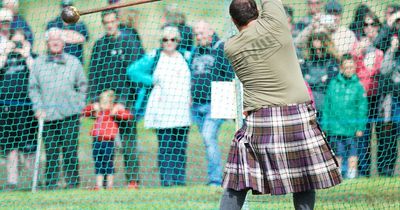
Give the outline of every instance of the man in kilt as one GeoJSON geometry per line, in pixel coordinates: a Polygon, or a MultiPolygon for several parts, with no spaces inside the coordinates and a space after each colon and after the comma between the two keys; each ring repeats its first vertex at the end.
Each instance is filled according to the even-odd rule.
{"type": "Polygon", "coordinates": [[[328,188],[339,184],[342,180],[337,162],[324,136],[316,119],[316,112],[312,105],[302,76],[282,2],[278,0],[261,0],[262,8],[260,18],[255,0],[233,0],[229,9],[233,21],[240,32],[231,38],[225,45],[225,52],[240,80],[243,84],[244,94],[244,109],[246,117],[244,126],[237,131],[232,142],[225,170],[223,181],[224,192],[220,205],[220,209],[241,209],[248,191],[252,190],[252,194],[266,194],[279,195],[293,193],[293,200],[295,209],[313,209],[315,201],[315,190],[328,188]]]}

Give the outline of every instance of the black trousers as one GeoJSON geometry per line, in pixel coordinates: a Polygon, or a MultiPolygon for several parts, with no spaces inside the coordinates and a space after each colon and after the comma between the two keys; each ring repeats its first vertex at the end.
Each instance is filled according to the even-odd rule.
{"type": "Polygon", "coordinates": [[[397,157],[397,146],[398,148],[397,138],[399,134],[399,122],[395,123],[378,123],[376,128],[378,141],[377,162],[377,167],[379,175],[384,176],[393,176],[395,168],[395,165],[397,157]]]}
{"type": "Polygon", "coordinates": [[[158,155],[158,163],[160,174],[161,186],[185,185],[186,173],[186,158],[187,138],[189,130],[189,127],[179,127],[177,128],[157,129],[157,136],[159,144],[158,155]]]}
{"type": "Polygon", "coordinates": [[[358,145],[358,159],[359,157],[358,166],[358,171],[359,175],[369,177],[370,175],[371,163],[371,138],[373,125],[373,121],[377,119],[378,115],[378,100],[379,102],[378,96],[374,95],[367,97],[368,101],[368,119],[371,121],[367,123],[367,125],[363,137],[359,138],[358,145]]]}
{"type": "Polygon", "coordinates": [[[33,153],[36,151],[37,143],[36,137],[37,135],[37,121],[34,117],[33,111],[31,105],[0,105],[0,144],[1,152],[4,152],[6,154],[11,151],[17,149],[25,153],[33,153]]]}
{"type": "Polygon", "coordinates": [[[43,136],[46,155],[46,183],[47,187],[56,187],[59,178],[60,170],[60,155],[62,154],[63,157],[62,162],[66,182],[68,187],[72,188],[79,186],[79,171],[78,148],[78,139],[80,123],[79,119],[81,115],[73,115],[62,120],[58,120],[47,122],[45,122],[43,130],[43,136]]]}
{"type": "Polygon", "coordinates": [[[139,155],[137,151],[137,137],[136,119],[128,121],[118,122],[119,126],[119,131],[121,139],[123,157],[125,168],[125,173],[126,179],[128,183],[132,181],[139,183],[139,155]]]}

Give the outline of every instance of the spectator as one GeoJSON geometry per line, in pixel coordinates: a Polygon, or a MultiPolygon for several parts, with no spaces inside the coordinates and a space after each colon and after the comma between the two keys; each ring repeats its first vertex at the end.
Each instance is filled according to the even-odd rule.
{"type": "Polygon", "coordinates": [[[386,52],[391,46],[392,41],[392,37],[396,35],[400,38],[400,8],[393,8],[392,13],[387,20],[386,23],[381,29],[376,39],[375,40],[374,44],[376,47],[384,52],[386,52]],[[398,9],[399,10],[394,10],[394,9],[398,9]]]}
{"type": "MultiPolygon", "coordinates": [[[[120,24],[117,10],[109,10],[101,13],[102,22],[106,32],[104,36],[97,40],[93,47],[90,63],[89,76],[89,101],[92,103],[98,101],[98,96],[105,90],[111,89],[115,91],[117,104],[123,105],[129,110],[133,111],[133,106],[136,95],[136,85],[129,80],[126,73],[126,69],[129,64],[142,57],[144,53],[140,40],[136,39],[128,34],[123,33],[118,28],[120,24]]],[[[125,167],[125,173],[129,189],[138,189],[139,183],[139,164],[137,151],[136,126],[136,119],[126,121],[118,122],[120,137],[121,135],[123,156],[125,167]]]]}
{"type": "Polygon", "coordinates": [[[158,162],[160,174],[161,186],[185,185],[186,170],[186,156],[187,140],[189,129],[191,123],[190,116],[191,96],[190,87],[190,73],[189,66],[190,53],[177,50],[180,39],[181,39],[179,29],[175,27],[168,26],[163,28],[162,35],[162,47],[149,55],[147,55],[140,60],[129,67],[128,74],[133,80],[151,88],[151,93],[146,108],[144,123],[145,127],[155,129],[156,131],[159,144],[158,155],[158,162]]]}
{"type": "MultiPolygon", "coordinates": [[[[34,153],[36,149],[36,140],[35,138],[37,123],[34,119],[33,115],[32,106],[28,94],[29,73],[31,69],[33,60],[30,43],[27,41],[23,30],[21,30],[11,32],[11,39],[3,38],[8,39],[1,43],[7,45],[1,54],[0,71],[0,147],[7,158],[7,183],[2,189],[16,189],[18,184],[19,172],[18,173],[19,153],[20,151],[26,160],[26,168],[29,170],[28,173],[33,173],[33,167],[34,153]]],[[[2,31],[9,30],[10,24],[12,20],[12,11],[5,9],[0,9],[0,21],[2,25],[0,26],[2,31]]]]}
{"type": "Polygon", "coordinates": [[[349,29],[354,32],[354,33],[359,41],[361,37],[364,36],[364,30],[363,32],[364,25],[364,21],[367,15],[373,15],[373,18],[377,18],[377,19],[379,23],[379,18],[375,16],[367,4],[360,4],[356,9],[354,15],[353,20],[350,24],[349,29]]]}
{"type": "Polygon", "coordinates": [[[340,57],[341,56],[351,52],[352,47],[357,41],[355,34],[350,30],[347,27],[341,26],[341,20],[343,12],[343,9],[341,4],[335,0],[331,0],[326,4],[325,8],[325,12],[330,15],[334,15],[334,24],[330,26],[328,26],[326,30],[331,33],[332,33],[331,37],[334,44],[334,46],[340,57]]]}
{"type": "Polygon", "coordinates": [[[0,23],[0,63],[3,67],[5,63],[7,58],[8,53],[11,52],[14,47],[14,44],[9,40],[10,38],[11,28],[12,14],[13,16],[12,11],[9,10],[4,8],[0,8],[1,15],[0,18],[1,22],[0,23]]]}
{"type": "Polygon", "coordinates": [[[67,188],[78,188],[79,182],[78,138],[80,123],[80,114],[84,106],[87,88],[87,81],[81,64],[78,58],[62,52],[65,44],[63,30],[56,28],[50,28],[46,33],[46,37],[48,50],[48,54],[40,56],[35,60],[30,74],[29,87],[29,95],[32,101],[36,118],[44,120],[43,136],[46,154],[46,187],[49,189],[56,189],[60,171],[59,166],[59,157],[62,153],[65,178],[67,184],[67,188]]]}
{"type": "Polygon", "coordinates": [[[385,26],[390,19],[391,15],[398,11],[400,11],[400,5],[398,4],[392,3],[394,4],[388,4],[385,11],[385,24],[384,22],[385,26]]]}
{"type": "Polygon", "coordinates": [[[368,115],[369,121],[363,137],[359,139],[358,143],[359,153],[359,176],[370,176],[371,154],[371,147],[370,143],[373,124],[377,117],[378,92],[379,74],[384,54],[381,50],[375,48],[373,43],[378,33],[381,24],[380,23],[378,18],[371,13],[365,15],[363,20],[362,35],[359,42],[354,47],[352,53],[356,63],[357,75],[367,94],[368,104],[368,115]]]}
{"type": "Polygon", "coordinates": [[[339,66],[337,56],[332,43],[328,35],[324,33],[317,33],[310,36],[306,46],[305,61],[301,67],[305,81],[308,83],[312,91],[315,101],[315,105],[317,112],[318,117],[320,120],[324,104],[324,99],[329,82],[339,71],[339,66]]]}
{"type": "Polygon", "coordinates": [[[84,116],[89,117],[95,117],[96,119],[95,123],[91,131],[91,136],[93,136],[93,152],[92,152],[95,163],[96,185],[94,189],[97,190],[102,189],[103,185],[104,176],[107,175],[107,189],[112,189],[114,181],[114,158],[115,140],[118,134],[119,129],[116,120],[120,121],[133,119],[133,115],[125,107],[114,104],[115,96],[113,90],[107,90],[99,95],[99,103],[95,103],[87,106],[84,111],[84,116]]]}
{"type": "Polygon", "coordinates": [[[164,14],[162,22],[164,22],[164,26],[162,27],[169,26],[174,26],[178,28],[181,34],[182,38],[180,44],[179,42],[178,50],[184,50],[191,51],[194,46],[193,31],[191,27],[186,24],[186,17],[184,13],[178,9],[178,4],[171,4],[166,6],[164,10],[164,14]]]}
{"type": "MultiPolygon", "coordinates": [[[[133,36],[129,39],[137,40],[141,42],[140,36],[136,28],[137,28],[138,11],[134,9],[129,8],[129,10],[120,10],[122,9],[117,10],[120,21],[119,30],[125,34],[128,35],[133,36]]],[[[115,4],[120,2],[120,0],[108,0],[108,4],[115,4]]]]}
{"type": "Polygon", "coordinates": [[[33,35],[32,31],[29,25],[25,19],[24,20],[23,16],[18,13],[19,5],[19,0],[3,0],[2,3],[3,3],[2,6],[12,11],[13,13],[13,19],[11,23],[11,28],[12,30],[23,29],[24,31],[24,33],[31,45],[33,45],[34,38],[33,35]]]}
{"type": "Polygon", "coordinates": [[[306,16],[302,17],[298,22],[296,25],[296,31],[293,33],[297,35],[298,34],[313,22],[313,19],[315,19],[315,17],[320,15],[323,4],[322,0],[307,0],[307,6],[308,10],[306,16]]]}
{"type": "Polygon", "coordinates": [[[357,139],[362,137],[367,122],[368,108],[365,91],[356,75],[356,67],[354,61],[350,54],[345,54],[342,59],[340,74],[335,77],[329,84],[325,101],[325,105],[323,111],[323,122],[322,120],[323,129],[327,134],[336,151],[338,161],[340,166],[342,167],[342,160],[348,158],[348,168],[346,177],[351,179],[357,177],[357,139]]]}
{"type": "MultiPolygon", "coordinates": [[[[86,25],[82,21],[76,22],[78,23],[70,24],[66,23],[62,20],[60,14],[54,20],[50,21],[47,25],[47,30],[54,27],[62,29],[63,36],[65,37],[65,43],[64,52],[75,56],[79,58],[82,64],[83,62],[83,55],[84,57],[83,51],[84,43],[88,41],[89,37],[88,31],[86,25]]],[[[68,6],[73,6],[73,0],[61,0],[61,9],[62,9],[68,6]]]]}
{"type": "Polygon", "coordinates": [[[313,33],[319,32],[323,32],[331,35],[331,39],[334,47],[340,58],[343,54],[347,54],[351,52],[352,48],[357,41],[355,34],[352,31],[345,27],[340,25],[343,11],[342,5],[334,0],[330,0],[325,6],[326,15],[315,16],[312,23],[307,27],[299,34],[295,40],[296,47],[304,48],[304,45],[308,39],[309,36],[313,33]]]}
{"type": "Polygon", "coordinates": [[[381,103],[380,116],[383,117],[383,122],[379,122],[376,127],[378,142],[378,153],[377,151],[378,171],[379,175],[386,176],[393,176],[394,172],[397,155],[397,140],[399,133],[400,125],[398,118],[400,115],[400,96],[399,92],[400,84],[400,52],[399,37],[394,35],[391,38],[391,44],[384,57],[381,70],[382,77],[381,91],[382,99],[381,103]]]}
{"type": "Polygon", "coordinates": [[[194,27],[194,32],[196,36],[198,46],[192,51],[194,52],[191,64],[191,69],[192,73],[191,78],[192,88],[191,86],[193,103],[192,108],[192,114],[193,120],[197,125],[206,147],[206,155],[208,163],[208,185],[213,186],[220,186],[222,181],[221,156],[217,139],[220,127],[223,122],[223,119],[215,119],[211,118],[211,81],[230,81],[235,77],[229,62],[224,55],[224,44],[218,37],[209,23],[201,19],[194,27]]]}

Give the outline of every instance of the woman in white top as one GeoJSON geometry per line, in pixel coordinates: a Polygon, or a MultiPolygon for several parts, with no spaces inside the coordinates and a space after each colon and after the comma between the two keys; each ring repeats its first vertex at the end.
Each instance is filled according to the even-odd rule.
{"type": "Polygon", "coordinates": [[[144,117],[144,124],[146,128],[155,129],[156,131],[159,144],[158,157],[158,163],[160,172],[161,186],[185,185],[186,150],[187,146],[187,138],[191,122],[190,115],[191,97],[190,86],[191,88],[190,79],[191,77],[188,62],[189,52],[181,52],[176,49],[181,38],[179,30],[175,27],[165,27],[162,32],[162,45],[161,49],[156,50],[131,65],[128,69],[128,75],[134,81],[151,88],[150,96],[148,100],[144,117]]]}

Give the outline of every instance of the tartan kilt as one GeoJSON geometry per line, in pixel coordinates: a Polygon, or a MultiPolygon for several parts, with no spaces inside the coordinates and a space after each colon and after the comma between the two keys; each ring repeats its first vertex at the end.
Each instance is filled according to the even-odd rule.
{"type": "Polygon", "coordinates": [[[331,187],[341,183],[342,179],[338,164],[331,149],[328,144],[316,120],[316,112],[311,103],[311,101],[303,104],[263,108],[257,111],[251,113],[246,117],[244,126],[236,132],[232,142],[224,173],[223,183],[223,187],[238,191],[247,189],[251,189],[254,194],[268,194],[279,195],[300,192],[317,189],[322,189],[331,187]]]}

